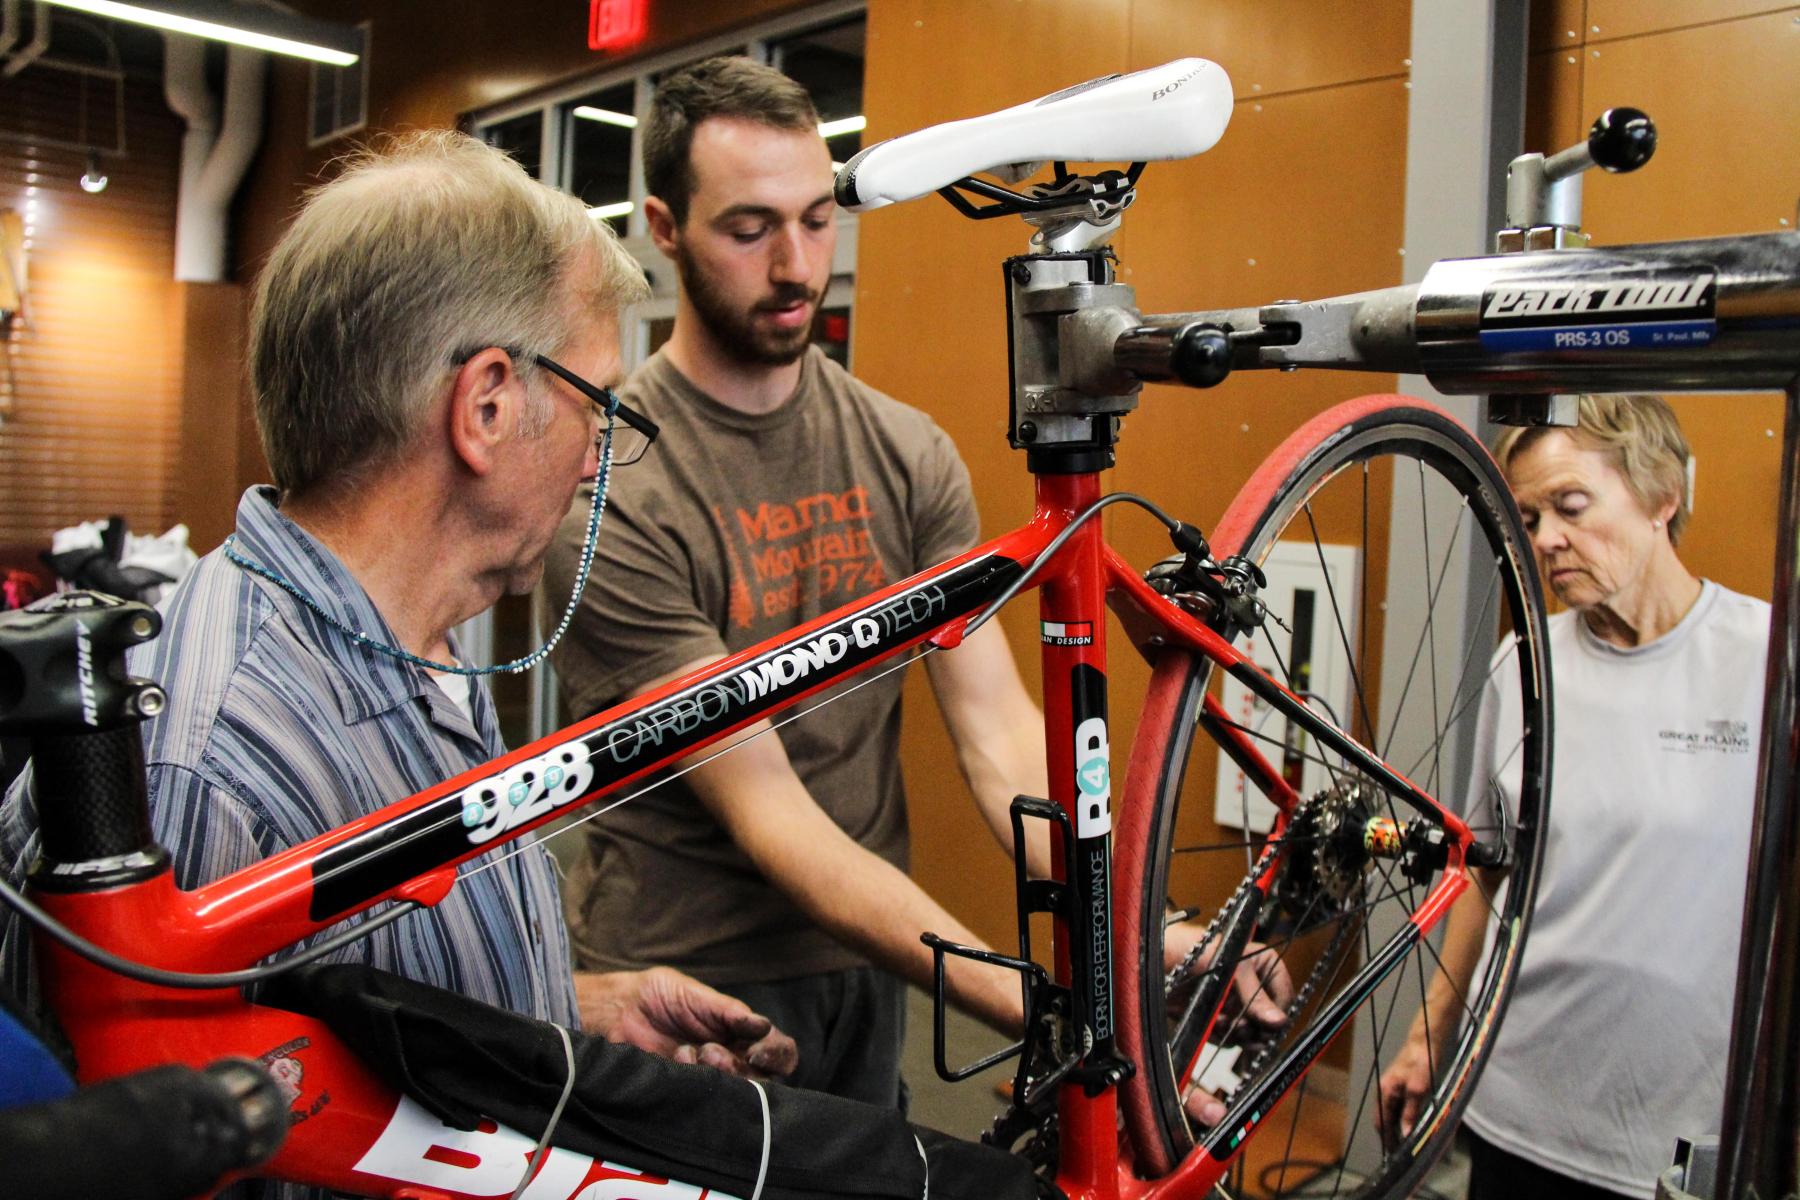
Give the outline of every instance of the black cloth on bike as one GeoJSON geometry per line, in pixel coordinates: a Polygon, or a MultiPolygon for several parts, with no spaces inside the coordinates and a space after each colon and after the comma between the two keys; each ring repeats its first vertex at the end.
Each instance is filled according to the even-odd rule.
{"type": "MultiPolygon", "coordinates": [[[[564,1045],[553,1026],[362,965],[343,964],[304,968],[270,985],[263,1001],[319,1018],[385,1081],[408,1095],[441,1120],[466,1130],[485,1115],[536,1138],[559,1099],[568,1076],[564,1045]]],[[[740,1196],[750,1196],[762,1159],[763,1117],[755,1087],[708,1068],[675,1063],[623,1045],[573,1032],[577,1083],[551,1140],[554,1146],[740,1196]]],[[[825,1197],[1027,1199],[1036,1193],[1029,1166],[1016,1156],[907,1123],[891,1110],[777,1084],[766,1085],[772,1134],[765,1200],[814,1200],[825,1197]]]]}

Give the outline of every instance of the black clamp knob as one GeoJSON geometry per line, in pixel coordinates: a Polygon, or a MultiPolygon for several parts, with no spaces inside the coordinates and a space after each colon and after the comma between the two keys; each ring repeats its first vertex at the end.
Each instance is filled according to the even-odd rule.
{"type": "Polygon", "coordinates": [[[1203,323],[1184,326],[1175,336],[1170,358],[1171,366],[1176,377],[1190,386],[1202,388],[1215,386],[1223,381],[1231,371],[1231,346],[1225,331],[1217,326],[1203,323]]]}
{"type": "Polygon", "coordinates": [[[1593,123],[1587,139],[1588,150],[1595,163],[1607,171],[1614,173],[1630,172],[1642,166],[1653,156],[1657,136],[1655,126],[1646,113],[1633,107],[1615,107],[1604,111],[1593,123]]]}

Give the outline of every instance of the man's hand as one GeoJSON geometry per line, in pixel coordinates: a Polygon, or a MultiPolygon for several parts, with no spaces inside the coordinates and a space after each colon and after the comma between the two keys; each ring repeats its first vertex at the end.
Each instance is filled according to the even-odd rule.
{"type": "MultiPolygon", "coordinates": [[[[1255,941],[1246,944],[1234,970],[1233,985],[1238,1001],[1251,1019],[1268,1028],[1277,1029],[1286,1023],[1286,1005],[1292,1001],[1293,988],[1286,965],[1274,951],[1255,941]]],[[[1190,922],[1168,927],[1164,939],[1164,970],[1175,970],[1205,933],[1204,926],[1190,922]]],[[[1216,950],[1214,945],[1201,954],[1190,969],[1190,974],[1198,974],[1209,968],[1216,950]]]]}
{"type": "Polygon", "coordinates": [[[660,967],[640,972],[575,973],[575,985],[583,1030],[614,1043],[625,1043],[678,1062],[705,1065],[735,1076],[786,1077],[798,1066],[798,1051],[794,1041],[741,1001],[725,995],[671,968],[660,967]]]}
{"type": "MultiPolygon", "coordinates": [[[[1293,986],[1286,965],[1274,951],[1255,941],[1247,942],[1233,972],[1233,990],[1240,1012],[1267,1029],[1276,1030],[1287,1024],[1286,1006],[1292,1000],[1293,986]]],[[[1204,926],[1189,922],[1168,927],[1164,941],[1164,967],[1166,972],[1176,969],[1205,934],[1204,926]]],[[[1226,1109],[1221,1099],[1196,1086],[1184,1098],[1184,1107],[1191,1118],[1209,1129],[1223,1119],[1226,1109]]],[[[1192,976],[1209,969],[1217,949],[1216,943],[1201,953],[1188,971],[1192,976]]]]}
{"type": "MultiPolygon", "coordinates": [[[[1379,1103],[1375,1113],[1375,1122],[1385,1149],[1391,1149],[1412,1132],[1424,1100],[1434,1084],[1434,1058],[1421,1025],[1415,1023],[1406,1041],[1379,1079],[1379,1103]]],[[[1441,1048],[1435,1062],[1440,1065],[1447,1061],[1447,1054],[1441,1048]]],[[[1451,1035],[1456,1031],[1455,1021],[1445,1022],[1451,1035]]]]}

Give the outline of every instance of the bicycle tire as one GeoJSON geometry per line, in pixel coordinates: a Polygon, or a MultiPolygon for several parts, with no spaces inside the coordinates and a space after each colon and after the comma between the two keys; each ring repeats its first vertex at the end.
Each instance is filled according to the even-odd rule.
{"type": "MultiPolygon", "coordinates": [[[[1347,493],[1362,515],[1357,593],[1340,595],[1330,576],[1316,601],[1331,608],[1314,628],[1350,665],[1352,712],[1326,715],[1383,759],[1408,719],[1428,719],[1432,770],[1417,783],[1451,807],[1462,782],[1441,778],[1445,747],[1467,727],[1471,697],[1490,687],[1513,689],[1521,716],[1518,741],[1502,749],[1517,762],[1516,799],[1489,788],[1484,804],[1465,816],[1477,839],[1505,841],[1513,866],[1492,892],[1471,873],[1495,919],[1490,949],[1463,1000],[1464,1020],[1412,1133],[1391,1149],[1375,1138],[1372,1112],[1379,1073],[1401,1042],[1433,968],[1435,952],[1423,938],[1334,1038],[1350,1057],[1334,1129],[1329,1103],[1304,1111],[1315,1067],[1263,1115],[1246,1147],[1230,1148],[1232,1166],[1215,1195],[1402,1196],[1416,1186],[1450,1139],[1516,975],[1540,865],[1550,764],[1549,675],[1539,582],[1526,535],[1500,472],[1486,449],[1449,415],[1407,397],[1373,395],[1338,406],[1296,430],[1252,477],[1213,532],[1214,558],[1240,554],[1263,563],[1279,542],[1293,542],[1324,571],[1328,553],[1319,525],[1347,493]],[[1371,546],[1388,558],[1388,545],[1368,539],[1373,514],[1394,538],[1401,514],[1380,512],[1381,486],[1401,471],[1418,476],[1422,629],[1401,631],[1392,643],[1413,659],[1390,715],[1384,709],[1370,644],[1397,633],[1387,610],[1406,605],[1391,572],[1377,609],[1370,604],[1371,546]],[[1446,580],[1466,576],[1476,597],[1466,637],[1439,643],[1434,622],[1446,580]],[[1447,652],[1463,656],[1449,704],[1436,688],[1447,652]],[[1429,642],[1432,710],[1425,708],[1418,664],[1429,642]],[[1454,500],[1455,533],[1431,529],[1446,500],[1454,500]],[[1466,535],[1471,551],[1459,560],[1453,546],[1466,535]],[[1370,1064],[1359,1063],[1355,1039],[1364,1040],[1370,1064]],[[1386,628],[1358,618],[1379,613],[1386,628]]],[[[1157,660],[1134,744],[1116,831],[1115,934],[1119,967],[1120,1047],[1138,1069],[1121,1087],[1121,1109],[1139,1175],[1166,1175],[1210,1132],[1185,1116],[1181,1079],[1213,1049],[1216,1028],[1197,1033],[1170,1020],[1163,935],[1169,910],[1215,913],[1232,893],[1175,858],[1197,851],[1178,830],[1205,829],[1216,792],[1187,778],[1197,745],[1213,743],[1199,716],[1213,675],[1210,659],[1169,649],[1157,660]],[[1184,889],[1216,892],[1198,904],[1184,889]]],[[[1373,953],[1371,906],[1394,908],[1403,920],[1425,888],[1400,888],[1384,863],[1349,869],[1290,832],[1270,854],[1282,887],[1298,892],[1359,874],[1354,900],[1338,899],[1337,928],[1324,948],[1296,933],[1277,947],[1274,901],[1262,901],[1257,937],[1285,957],[1297,988],[1315,981],[1273,1046],[1236,1064],[1251,1071],[1229,1095],[1239,1095],[1279,1067],[1282,1052],[1316,1022],[1358,953],[1373,953]]],[[[1315,745],[1305,768],[1330,780],[1315,810],[1373,808],[1367,790],[1330,768],[1331,752],[1315,745]]],[[[1252,837],[1213,823],[1215,847],[1248,855],[1252,837]]],[[[1290,663],[1277,654],[1281,682],[1301,693],[1290,663]]],[[[1291,896],[1288,917],[1300,931],[1310,920],[1291,896]]],[[[1390,761],[1402,776],[1414,777],[1410,754],[1390,761]]],[[[1284,600],[1274,583],[1263,594],[1273,608],[1284,600]]],[[[1385,488],[1396,501],[1411,489],[1385,488]]]]}

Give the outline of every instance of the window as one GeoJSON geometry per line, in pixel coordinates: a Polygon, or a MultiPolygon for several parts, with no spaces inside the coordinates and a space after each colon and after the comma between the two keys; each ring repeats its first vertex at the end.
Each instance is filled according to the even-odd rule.
{"type": "Polygon", "coordinates": [[[845,162],[861,149],[861,132],[864,126],[862,99],[866,21],[861,17],[826,28],[810,31],[771,44],[771,64],[807,88],[813,100],[835,162],[845,162]]]}
{"type": "Polygon", "coordinates": [[[627,217],[636,210],[631,178],[637,140],[635,132],[639,122],[636,83],[627,82],[581,97],[564,107],[569,155],[563,185],[583,201],[597,219],[606,219],[621,236],[628,231],[627,217]]]}
{"type": "Polygon", "coordinates": [[[543,112],[534,111],[487,127],[481,131],[485,140],[513,158],[532,176],[541,178],[543,112]]]}
{"type": "Polygon", "coordinates": [[[346,67],[335,67],[315,62],[311,68],[309,146],[316,146],[364,128],[367,118],[367,86],[371,23],[366,21],[357,27],[362,34],[362,53],[356,62],[346,67]]]}

